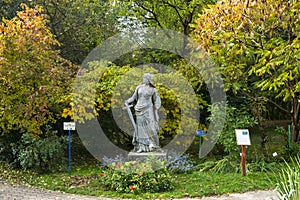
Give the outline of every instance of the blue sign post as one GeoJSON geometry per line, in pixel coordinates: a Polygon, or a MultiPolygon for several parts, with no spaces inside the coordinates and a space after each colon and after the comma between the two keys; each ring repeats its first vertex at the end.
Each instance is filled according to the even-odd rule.
{"type": "Polygon", "coordinates": [[[201,150],[202,146],[201,148],[202,144],[202,137],[206,135],[206,132],[203,130],[196,130],[196,134],[195,134],[198,138],[199,136],[199,158],[201,158],[201,150]]]}
{"type": "Polygon", "coordinates": [[[71,174],[71,130],[68,130],[68,172],[70,176],[71,174]]]}
{"type": "Polygon", "coordinates": [[[64,122],[64,130],[68,130],[68,172],[70,176],[71,174],[71,130],[75,130],[75,122],[64,122]]]}

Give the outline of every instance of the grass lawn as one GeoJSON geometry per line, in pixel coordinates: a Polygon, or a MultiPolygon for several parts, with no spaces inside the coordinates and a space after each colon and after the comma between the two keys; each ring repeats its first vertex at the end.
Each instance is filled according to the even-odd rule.
{"type": "Polygon", "coordinates": [[[176,174],[172,175],[175,185],[175,189],[171,191],[162,193],[145,193],[141,194],[127,193],[119,193],[112,191],[107,191],[102,188],[99,182],[100,177],[99,175],[101,171],[100,167],[94,166],[95,167],[86,166],[74,169],[71,176],[65,172],[61,172],[45,174],[37,174],[27,171],[13,170],[0,163],[0,180],[12,183],[29,185],[53,190],[62,191],[69,193],[99,196],[125,198],[143,199],[148,198],[172,198],[195,197],[208,196],[231,193],[240,193],[252,190],[259,190],[274,189],[275,185],[275,173],[271,172],[261,172],[249,173],[244,177],[237,173],[216,174],[208,172],[202,172],[196,171],[186,174],[176,174]]]}
{"type": "MultiPolygon", "coordinates": [[[[242,177],[240,173],[218,173],[194,171],[186,174],[173,174],[172,177],[175,186],[174,190],[161,193],[151,193],[135,194],[133,190],[129,193],[119,193],[115,191],[107,191],[100,183],[100,178],[106,178],[99,175],[103,170],[98,166],[99,162],[93,159],[87,163],[78,161],[82,161],[82,152],[74,153],[81,156],[78,159],[74,158],[77,162],[72,163],[72,175],[68,174],[66,169],[56,172],[45,174],[38,174],[30,171],[14,170],[5,164],[0,162],[0,181],[11,183],[27,185],[58,191],[77,194],[121,198],[143,199],[156,198],[173,198],[196,197],[218,195],[232,193],[241,193],[253,190],[266,190],[275,188],[277,172],[267,171],[269,168],[263,166],[267,164],[260,159],[267,155],[269,161],[273,163],[272,169],[279,170],[282,166],[278,161],[282,159],[272,157],[272,152],[277,152],[281,156],[287,143],[281,143],[286,140],[284,135],[270,133],[267,145],[266,143],[265,155],[262,154],[260,144],[261,139],[258,131],[252,130],[251,139],[252,144],[249,149],[248,155],[247,165],[252,171],[247,172],[247,176],[242,177]],[[261,169],[254,173],[253,166],[259,169],[261,169]],[[252,169],[250,166],[252,163],[252,169]]],[[[190,148],[191,153],[196,156],[195,159],[198,159],[197,155],[199,143],[196,141],[190,148]]]]}

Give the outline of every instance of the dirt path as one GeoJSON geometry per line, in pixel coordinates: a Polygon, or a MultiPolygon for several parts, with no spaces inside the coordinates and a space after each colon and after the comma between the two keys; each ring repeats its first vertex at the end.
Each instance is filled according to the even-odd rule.
{"type": "Polygon", "coordinates": [[[240,194],[236,193],[232,194],[219,196],[215,197],[209,197],[199,198],[202,200],[249,200],[279,200],[279,198],[277,196],[275,191],[271,191],[270,190],[266,191],[252,191],[240,194]]]}
{"type": "MultiPolygon", "coordinates": [[[[46,190],[38,188],[34,188],[22,186],[18,186],[0,183],[0,200],[113,200],[105,197],[95,197],[80,195],[69,194],[61,192],[46,190]]],[[[193,199],[210,200],[267,200],[278,200],[274,191],[252,191],[247,193],[239,194],[231,194],[219,196],[209,197],[195,198],[193,199]]],[[[193,198],[186,198],[187,200],[193,198]]]]}

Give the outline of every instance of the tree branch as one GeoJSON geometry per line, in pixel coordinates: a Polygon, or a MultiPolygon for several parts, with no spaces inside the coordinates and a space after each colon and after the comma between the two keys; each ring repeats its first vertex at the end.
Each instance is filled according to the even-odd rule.
{"type": "Polygon", "coordinates": [[[144,10],[152,14],[153,18],[148,18],[155,21],[156,21],[159,27],[162,28],[163,28],[163,27],[160,22],[155,12],[154,13],[154,8],[151,9],[147,8],[143,5],[138,2],[136,2],[137,5],[144,10]]]}
{"type": "MultiPolygon", "coordinates": [[[[290,113],[290,111],[284,108],[278,104],[274,101],[264,96],[262,97],[258,97],[255,99],[262,99],[266,100],[266,101],[271,103],[281,110],[287,113],[290,113]]],[[[250,99],[254,99],[254,97],[243,91],[242,90],[242,94],[246,96],[250,99]]]]}
{"type": "Polygon", "coordinates": [[[181,16],[177,7],[169,2],[169,1],[165,2],[164,3],[174,9],[177,14],[182,25],[184,25],[184,20],[182,16],[181,16]]]}
{"type": "Polygon", "coordinates": [[[266,98],[267,100],[268,101],[274,105],[281,110],[287,113],[290,113],[288,110],[277,104],[277,103],[270,99],[266,98]]]}

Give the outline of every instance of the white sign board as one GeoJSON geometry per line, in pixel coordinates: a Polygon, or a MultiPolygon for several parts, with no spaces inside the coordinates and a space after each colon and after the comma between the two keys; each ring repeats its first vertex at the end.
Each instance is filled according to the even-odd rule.
{"type": "Polygon", "coordinates": [[[63,125],[63,129],[66,130],[75,130],[76,129],[75,126],[75,122],[64,122],[63,125]]]}
{"type": "Polygon", "coordinates": [[[251,145],[249,131],[248,129],[237,129],[235,130],[236,134],[237,144],[240,145],[251,145]]]}

